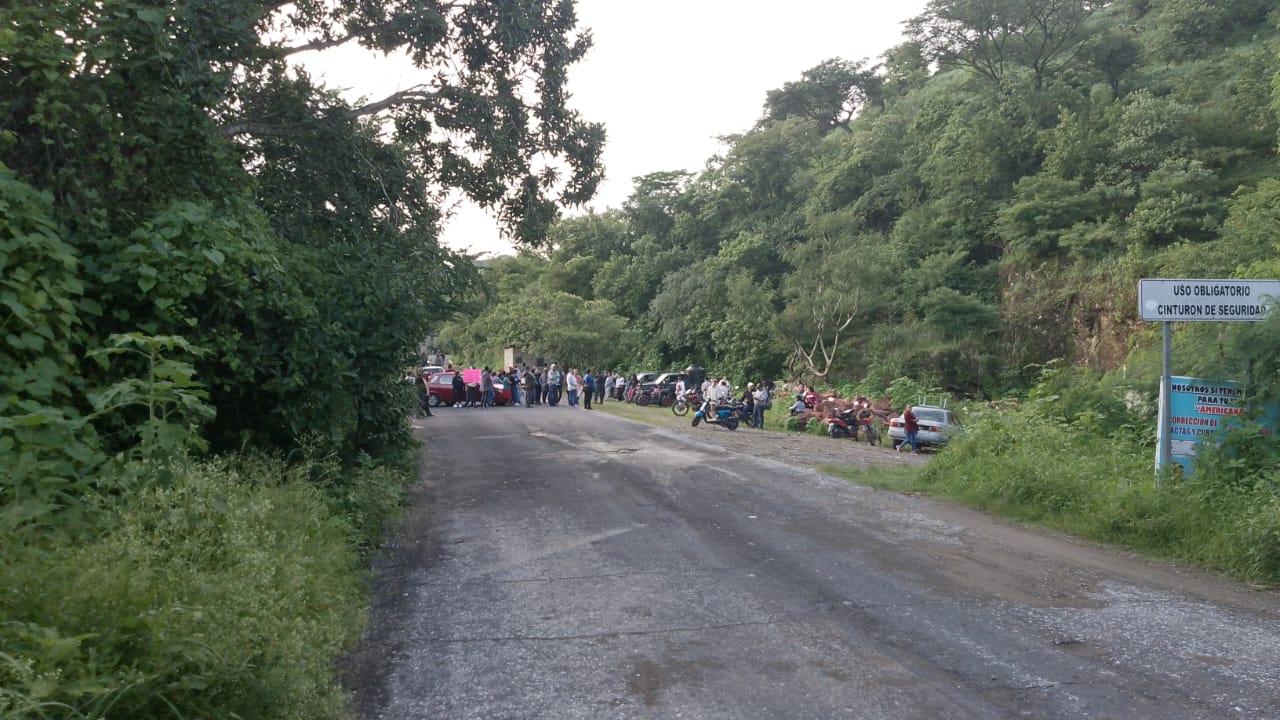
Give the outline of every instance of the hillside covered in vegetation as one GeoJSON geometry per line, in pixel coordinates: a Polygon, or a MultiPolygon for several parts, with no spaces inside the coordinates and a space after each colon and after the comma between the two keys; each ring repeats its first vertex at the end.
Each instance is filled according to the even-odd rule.
{"type": "MultiPolygon", "coordinates": [[[[681,367],[693,361],[737,378],[799,376],[827,385],[866,379],[881,388],[902,375],[971,398],[1026,392],[1045,363],[1058,359],[1100,370],[1150,365],[1150,325],[1137,320],[1137,279],[1145,277],[1280,277],[1280,167],[1277,163],[1277,17],[1266,0],[1126,0],[1104,3],[1033,0],[1011,3],[935,0],[907,24],[907,40],[876,59],[825,61],[779,89],[762,89],[763,114],[748,132],[723,138],[725,150],[697,173],[674,171],[639,177],[623,207],[557,222],[547,248],[493,261],[486,270],[491,292],[476,298],[468,318],[445,327],[441,342],[461,357],[491,359],[507,343],[580,364],[628,369],[681,367]]],[[[1195,343],[1219,344],[1243,328],[1215,328],[1195,343]]]]}

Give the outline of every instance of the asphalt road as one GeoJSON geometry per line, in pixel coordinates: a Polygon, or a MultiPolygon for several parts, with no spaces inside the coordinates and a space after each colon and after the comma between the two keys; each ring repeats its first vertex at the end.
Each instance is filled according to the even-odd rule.
{"type": "Polygon", "coordinates": [[[604,414],[563,408],[442,409],[418,422],[429,462],[405,522],[376,560],[376,596],[366,637],[341,670],[362,718],[692,718],[851,718],[921,720],[935,718],[1280,719],[1280,596],[1205,574],[1144,560],[1051,534],[1020,529],[956,507],[862,487],[698,440],[723,429],[663,430],[604,414]]]}

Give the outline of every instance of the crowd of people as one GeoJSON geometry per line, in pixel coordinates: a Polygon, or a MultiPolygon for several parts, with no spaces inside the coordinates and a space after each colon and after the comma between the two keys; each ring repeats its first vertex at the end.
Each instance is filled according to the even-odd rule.
{"type": "MultiPolygon", "coordinates": [[[[614,397],[615,388],[621,386],[621,374],[614,372],[598,374],[592,368],[581,371],[576,368],[561,369],[556,363],[543,367],[514,366],[506,369],[474,368],[460,370],[449,364],[443,372],[452,374],[452,403],[454,407],[490,408],[496,405],[498,386],[509,389],[511,405],[529,407],[541,405],[557,408],[563,401],[567,406],[591,410],[593,403],[603,403],[606,397],[614,397]]],[[[430,391],[427,377],[420,371],[415,371],[415,379],[420,403],[426,415],[430,415],[430,391]]]]}
{"type": "MultiPolygon", "coordinates": [[[[495,406],[497,382],[510,389],[512,405],[528,407],[539,406],[558,407],[563,400],[569,407],[591,410],[593,402],[601,405],[606,399],[633,400],[641,385],[636,375],[625,376],[613,370],[599,374],[591,368],[581,372],[576,368],[560,369],[556,363],[543,367],[514,366],[504,370],[488,368],[457,370],[450,363],[444,372],[452,374],[453,407],[489,408],[495,406]]],[[[734,398],[734,389],[727,377],[705,379],[695,388],[691,388],[682,377],[676,381],[675,397],[686,397],[690,390],[698,390],[701,398],[709,401],[712,413],[719,406],[737,401],[742,404],[749,425],[764,429],[764,412],[771,407],[776,388],[773,380],[748,382],[739,397],[734,398]]],[[[795,416],[813,410],[819,401],[812,388],[788,383],[782,389],[788,394],[794,393],[795,402],[788,410],[788,415],[795,416]]],[[[432,416],[427,375],[418,367],[413,374],[422,414],[432,416]]],[[[904,413],[907,446],[914,452],[918,451],[916,418],[909,404],[904,413]]],[[[887,417],[891,410],[874,405],[866,398],[860,396],[853,401],[867,412],[887,417]]]]}

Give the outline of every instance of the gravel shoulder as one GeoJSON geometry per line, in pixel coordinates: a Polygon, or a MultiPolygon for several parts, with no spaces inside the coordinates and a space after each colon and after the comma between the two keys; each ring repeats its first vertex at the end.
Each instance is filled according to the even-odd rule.
{"type": "MultiPolygon", "coordinates": [[[[1065,602],[1089,604],[1098,587],[1112,578],[1192,598],[1196,601],[1274,615],[1280,610],[1280,590],[1244,584],[1221,574],[1150,557],[1121,548],[1106,546],[1059,531],[1007,521],[976,509],[939,500],[910,497],[888,491],[873,491],[882,508],[896,508],[904,501],[933,520],[959,529],[966,541],[961,544],[928,545],[928,565],[945,570],[935,578],[961,594],[980,590],[997,598],[1044,606],[1065,602]]],[[[888,443],[878,446],[803,433],[743,428],[731,432],[716,426],[692,428],[689,417],[678,417],[665,408],[645,408],[623,403],[606,404],[606,410],[616,416],[658,427],[694,441],[796,468],[816,469],[824,466],[873,467],[923,467],[932,456],[928,451],[917,455],[897,453],[888,443]]]]}
{"type": "Polygon", "coordinates": [[[683,417],[676,416],[668,408],[644,407],[618,402],[607,402],[603,406],[604,411],[617,416],[676,432],[708,444],[717,445],[733,452],[775,461],[795,467],[815,467],[830,465],[865,467],[876,466],[920,466],[928,461],[928,452],[917,455],[899,453],[894,450],[886,436],[882,444],[874,447],[864,442],[847,439],[839,440],[807,433],[761,430],[743,426],[734,432],[714,425],[701,425],[695,428],[691,426],[692,413],[683,417]]]}

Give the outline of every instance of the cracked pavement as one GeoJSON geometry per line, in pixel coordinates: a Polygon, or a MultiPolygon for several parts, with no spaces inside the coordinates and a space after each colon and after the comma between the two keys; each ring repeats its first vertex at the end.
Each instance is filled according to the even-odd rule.
{"type": "MultiPolygon", "coordinates": [[[[697,433],[646,426],[603,413],[547,407],[490,410],[444,409],[417,423],[428,460],[405,519],[375,560],[375,593],[368,632],[340,669],[361,718],[735,718],[1064,718],[1255,719],[1280,718],[1280,596],[1207,574],[1132,556],[1054,534],[1011,526],[967,509],[857,486],[734,448],[703,442],[697,433]]],[[[768,447],[770,432],[752,444],[768,447]]]]}

